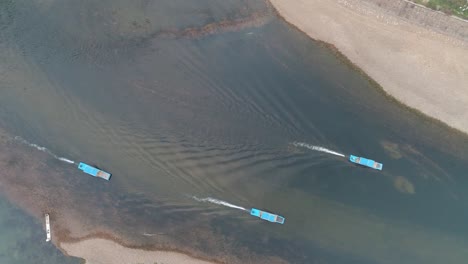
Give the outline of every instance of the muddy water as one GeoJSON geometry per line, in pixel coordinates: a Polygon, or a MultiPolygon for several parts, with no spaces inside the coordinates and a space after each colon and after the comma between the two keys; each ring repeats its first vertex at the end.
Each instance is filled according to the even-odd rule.
{"type": "Polygon", "coordinates": [[[0,35],[0,121],[2,134],[0,166],[3,170],[0,187],[10,200],[38,219],[47,210],[54,221],[54,241],[70,240],[97,235],[148,248],[174,248],[208,258],[229,259],[231,263],[271,263],[284,261],[295,263],[459,263],[466,258],[466,198],[467,139],[430,120],[422,118],[391,102],[366,79],[336,57],[334,53],[279,21],[267,4],[261,1],[153,1],[108,1],[75,3],[51,1],[2,1],[0,35]],[[275,225],[257,221],[239,208],[208,202],[207,196],[247,209],[258,207],[286,216],[286,225],[275,225]],[[97,164],[114,174],[109,183],[80,174],[72,164],[60,161],[56,157],[97,164]],[[337,153],[362,155],[384,163],[384,171],[378,172],[353,166],[337,153]],[[28,145],[16,135],[35,145],[28,145]]]}

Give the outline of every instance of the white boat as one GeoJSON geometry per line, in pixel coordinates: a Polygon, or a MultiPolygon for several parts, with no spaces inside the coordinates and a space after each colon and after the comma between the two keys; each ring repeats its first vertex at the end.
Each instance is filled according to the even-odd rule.
{"type": "Polygon", "coordinates": [[[51,240],[50,225],[49,214],[45,214],[46,231],[47,236],[46,241],[47,242],[49,242],[51,240]]]}

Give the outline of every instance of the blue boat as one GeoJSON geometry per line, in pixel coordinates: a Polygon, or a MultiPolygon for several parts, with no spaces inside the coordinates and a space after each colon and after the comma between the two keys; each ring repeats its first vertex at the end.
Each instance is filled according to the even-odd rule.
{"type": "Polygon", "coordinates": [[[78,166],[79,169],[83,171],[83,172],[95,177],[98,177],[107,180],[109,180],[111,176],[111,174],[94,167],[89,165],[82,162],[80,162],[78,166]]]}
{"type": "Polygon", "coordinates": [[[250,212],[251,215],[254,216],[258,217],[264,220],[275,223],[284,224],[285,218],[281,216],[267,212],[254,208],[252,208],[250,212]]]}
{"type": "Polygon", "coordinates": [[[364,166],[374,169],[378,170],[382,170],[383,166],[383,164],[376,162],[372,160],[361,157],[353,156],[355,155],[350,155],[349,160],[354,163],[364,166]]]}

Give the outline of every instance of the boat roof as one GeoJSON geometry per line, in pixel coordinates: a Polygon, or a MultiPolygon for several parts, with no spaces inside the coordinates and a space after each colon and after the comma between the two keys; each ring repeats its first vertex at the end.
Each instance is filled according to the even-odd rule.
{"type": "Polygon", "coordinates": [[[351,162],[366,166],[374,169],[381,170],[382,170],[383,164],[381,163],[379,163],[373,160],[362,157],[354,156],[355,155],[350,155],[349,159],[351,162]]]}
{"type": "Polygon", "coordinates": [[[279,223],[283,224],[285,219],[284,217],[271,213],[254,208],[252,208],[250,214],[252,215],[260,218],[267,221],[279,223]]]}
{"type": "Polygon", "coordinates": [[[80,162],[78,166],[78,168],[82,170],[84,172],[93,176],[99,177],[108,180],[110,179],[111,175],[110,173],[106,172],[94,167],[82,162],[80,162]]]}
{"type": "Polygon", "coordinates": [[[93,175],[95,175],[96,176],[100,170],[87,164],[81,162],[78,167],[86,173],[93,175]]]}

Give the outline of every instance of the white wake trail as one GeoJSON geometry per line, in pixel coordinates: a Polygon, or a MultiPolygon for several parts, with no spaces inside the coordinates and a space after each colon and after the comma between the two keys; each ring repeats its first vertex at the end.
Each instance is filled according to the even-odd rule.
{"type": "Polygon", "coordinates": [[[75,164],[75,162],[69,159],[61,157],[58,157],[54,155],[54,156],[60,160],[71,164],[75,164]]]}
{"type": "Polygon", "coordinates": [[[245,211],[249,211],[246,208],[232,204],[227,202],[210,197],[204,198],[199,198],[195,196],[193,196],[191,197],[197,201],[202,202],[208,202],[216,204],[223,205],[228,207],[237,209],[245,211]]]}
{"type": "Polygon", "coordinates": [[[75,164],[75,161],[62,157],[56,155],[46,148],[33,143],[31,143],[24,139],[18,136],[17,135],[14,139],[23,143],[31,147],[33,147],[50,155],[57,159],[70,164],[75,164]]]}
{"type": "Polygon", "coordinates": [[[343,154],[329,149],[319,146],[316,146],[301,142],[294,142],[293,145],[297,147],[302,147],[317,151],[323,152],[331,154],[342,157],[347,157],[343,154]]]}

